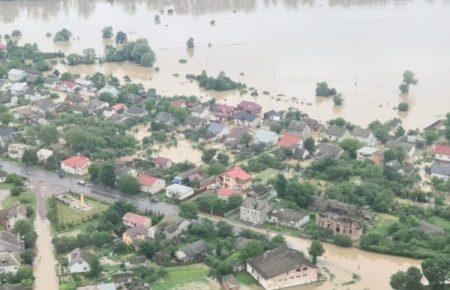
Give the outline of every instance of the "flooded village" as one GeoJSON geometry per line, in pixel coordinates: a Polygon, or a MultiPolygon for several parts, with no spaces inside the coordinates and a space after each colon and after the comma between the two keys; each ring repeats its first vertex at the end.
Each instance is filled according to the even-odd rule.
{"type": "Polygon", "coordinates": [[[404,290],[443,290],[450,286],[450,142],[449,59],[450,11],[447,1],[361,1],[167,0],[147,1],[20,0],[0,2],[0,257],[0,289],[72,290],[111,289],[193,289],[404,290]]]}

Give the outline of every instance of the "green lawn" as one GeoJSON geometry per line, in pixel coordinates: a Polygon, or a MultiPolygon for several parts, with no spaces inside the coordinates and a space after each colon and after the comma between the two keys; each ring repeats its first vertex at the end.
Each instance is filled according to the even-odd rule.
{"type": "Polygon", "coordinates": [[[437,226],[444,229],[449,230],[450,230],[450,222],[442,218],[435,216],[433,216],[427,219],[428,222],[437,226]]]}
{"type": "Polygon", "coordinates": [[[270,168],[267,169],[255,175],[255,178],[260,179],[263,184],[267,184],[271,178],[277,177],[275,176],[280,173],[280,171],[276,169],[270,168]]]}
{"type": "Polygon", "coordinates": [[[91,199],[85,198],[86,202],[93,207],[93,209],[85,212],[76,210],[65,204],[57,200],[57,214],[59,223],[61,223],[65,225],[70,224],[77,224],[90,219],[95,215],[104,212],[108,208],[107,204],[91,199]]]}
{"type": "Polygon", "coordinates": [[[14,184],[10,183],[9,183],[4,182],[0,183],[0,189],[9,190],[11,190],[14,186],[14,184]]]}
{"type": "Polygon", "coordinates": [[[278,226],[275,224],[267,223],[267,222],[261,225],[262,228],[271,230],[277,232],[287,234],[293,236],[299,236],[299,229],[285,227],[283,226],[278,226]]]}
{"type": "Polygon", "coordinates": [[[207,275],[209,271],[204,265],[194,264],[192,265],[184,266],[170,267],[166,268],[167,272],[167,276],[161,281],[157,283],[152,285],[152,290],[168,290],[185,285],[189,283],[207,283],[207,275]]]}
{"type": "Polygon", "coordinates": [[[22,193],[18,196],[14,196],[10,195],[4,200],[3,200],[2,204],[4,208],[9,208],[17,202],[20,202],[24,204],[24,205],[29,204],[35,205],[35,195],[30,192],[26,191],[27,192],[22,193]]]}
{"type": "Polygon", "coordinates": [[[387,235],[388,230],[391,225],[395,223],[398,219],[399,218],[390,215],[384,214],[378,216],[376,222],[372,228],[371,227],[370,231],[375,231],[384,235],[387,235]]]}
{"type": "Polygon", "coordinates": [[[249,286],[252,285],[257,284],[257,282],[251,275],[246,272],[241,272],[235,275],[235,277],[237,282],[241,284],[249,286]]]}

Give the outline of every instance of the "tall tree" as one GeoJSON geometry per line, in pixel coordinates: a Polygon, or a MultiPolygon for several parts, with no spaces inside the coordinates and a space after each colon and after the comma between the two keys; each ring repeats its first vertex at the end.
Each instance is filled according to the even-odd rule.
{"type": "Polygon", "coordinates": [[[317,263],[317,258],[323,255],[325,251],[322,244],[319,240],[313,240],[309,248],[308,249],[309,255],[310,255],[312,259],[312,262],[315,266],[317,263]]]}

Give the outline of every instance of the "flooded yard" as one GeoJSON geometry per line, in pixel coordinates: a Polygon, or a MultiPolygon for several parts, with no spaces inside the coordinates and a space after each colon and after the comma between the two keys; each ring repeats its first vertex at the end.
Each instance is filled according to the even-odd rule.
{"type": "Polygon", "coordinates": [[[170,158],[174,163],[180,163],[186,161],[188,161],[196,165],[201,165],[202,163],[201,158],[202,154],[200,150],[194,148],[193,144],[188,141],[184,139],[179,139],[181,140],[177,140],[177,145],[168,147],[164,145],[159,147],[155,150],[158,152],[154,155],[170,158]]]}

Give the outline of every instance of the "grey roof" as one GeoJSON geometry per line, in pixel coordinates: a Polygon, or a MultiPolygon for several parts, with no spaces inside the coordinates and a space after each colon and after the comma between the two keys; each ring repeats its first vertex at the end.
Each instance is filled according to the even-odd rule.
{"type": "Polygon", "coordinates": [[[289,125],[288,128],[289,131],[294,131],[303,132],[308,125],[305,121],[302,121],[292,120],[289,125]]]}
{"type": "Polygon", "coordinates": [[[160,123],[170,123],[174,122],[175,119],[174,118],[170,113],[164,112],[159,112],[156,116],[155,118],[155,122],[160,123]]]}
{"type": "Polygon", "coordinates": [[[411,151],[414,147],[414,144],[413,144],[402,142],[395,140],[388,140],[385,145],[386,148],[390,149],[401,148],[405,150],[407,152],[411,151]]]}
{"type": "Polygon", "coordinates": [[[140,224],[136,226],[131,228],[126,231],[126,234],[131,237],[134,238],[139,235],[147,235],[148,231],[146,227],[141,224],[140,224]]]}
{"type": "Polygon", "coordinates": [[[54,103],[52,100],[48,99],[44,99],[40,100],[37,100],[35,103],[36,106],[45,111],[50,111],[56,109],[58,106],[58,104],[54,103]]]}
{"type": "Polygon", "coordinates": [[[278,140],[278,136],[275,132],[261,129],[257,131],[256,132],[254,137],[255,141],[267,144],[268,143],[273,142],[277,142],[278,140]]]}
{"type": "Polygon", "coordinates": [[[256,115],[241,111],[239,111],[235,113],[233,118],[236,120],[240,120],[250,122],[254,122],[258,117],[256,115]]]}
{"type": "Polygon", "coordinates": [[[338,211],[345,212],[349,215],[355,216],[359,216],[367,220],[372,220],[375,216],[375,214],[366,208],[362,208],[352,204],[330,199],[328,199],[313,195],[311,198],[308,207],[310,209],[321,211],[321,212],[330,210],[333,211],[338,211]]]}
{"type": "Polygon", "coordinates": [[[316,153],[316,155],[319,157],[336,158],[344,151],[340,148],[332,144],[324,143],[322,143],[318,145],[316,153]]]}
{"type": "Polygon", "coordinates": [[[188,115],[185,120],[185,124],[190,126],[194,128],[195,128],[203,126],[206,122],[205,120],[199,117],[194,116],[190,115],[188,115]]]}
{"type": "Polygon", "coordinates": [[[219,123],[215,122],[211,122],[209,126],[207,131],[216,135],[222,132],[226,127],[226,125],[219,123]]]}
{"type": "Polygon", "coordinates": [[[239,250],[244,247],[244,245],[248,242],[252,240],[244,237],[238,237],[235,242],[233,246],[235,248],[233,249],[239,250]]]}
{"type": "Polygon", "coordinates": [[[265,279],[269,279],[290,271],[298,269],[302,267],[314,267],[314,265],[301,253],[295,250],[289,248],[285,246],[280,246],[276,248],[268,251],[267,251],[256,257],[248,259],[248,264],[261,276],[265,279]]]}
{"type": "Polygon", "coordinates": [[[11,135],[16,133],[17,132],[13,129],[8,127],[3,127],[1,128],[0,129],[0,137],[3,137],[11,135]]]}
{"type": "Polygon", "coordinates": [[[241,206],[242,207],[259,211],[269,208],[271,206],[267,201],[253,198],[246,198],[243,202],[241,206]]]}
{"type": "Polygon", "coordinates": [[[133,115],[137,116],[144,115],[148,114],[146,110],[140,107],[135,106],[131,106],[133,107],[128,108],[124,113],[128,115],[133,115]]]}
{"type": "Polygon", "coordinates": [[[17,247],[21,247],[22,245],[22,243],[19,236],[13,233],[5,231],[0,231],[0,241],[10,244],[17,247]]]}
{"type": "Polygon", "coordinates": [[[240,140],[244,135],[248,133],[248,128],[244,126],[238,126],[234,128],[233,128],[228,135],[229,138],[236,139],[240,140]]]}
{"type": "Polygon", "coordinates": [[[380,150],[374,147],[365,146],[363,147],[362,147],[355,152],[360,153],[366,155],[371,155],[380,150]]]}
{"type": "Polygon", "coordinates": [[[279,208],[281,209],[273,209],[269,214],[269,216],[273,216],[277,218],[278,220],[286,222],[294,222],[296,223],[302,220],[307,214],[297,211],[289,209],[279,208]]]}
{"type": "Polygon", "coordinates": [[[362,127],[354,127],[352,131],[351,130],[351,135],[356,137],[363,138],[368,138],[370,136],[371,132],[370,130],[361,128],[362,127]]]}
{"type": "Polygon", "coordinates": [[[326,130],[326,135],[334,136],[338,137],[342,137],[345,133],[346,129],[343,127],[342,127],[335,125],[330,125],[326,130]]]}
{"type": "Polygon", "coordinates": [[[3,267],[20,266],[20,253],[16,252],[14,253],[0,253],[0,268],[3,267]]]}
{"type": "Polygon", "coordinates": [[[180,248],[180,252],[181,251],[186,254],[186,256],[190,257],[194,257],[207,251],[207,249],[208,249],[206,244],[203,240],[199,240],[197,241],[180,248]]]}
{"type": "Polygon", "coordinates": [[[79,248],[76,248],[69,253],[69,267],[77,263],[81,262],[85,262],[89,263],[91,258],[91,254],[86,251],[79,248]]]}
{"type": "Polygon", "coordinates": [[[431,167],[431,173],[442,175],[450,177],[450,164],[442,164],[434,163],[431,167]]]}

